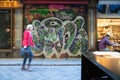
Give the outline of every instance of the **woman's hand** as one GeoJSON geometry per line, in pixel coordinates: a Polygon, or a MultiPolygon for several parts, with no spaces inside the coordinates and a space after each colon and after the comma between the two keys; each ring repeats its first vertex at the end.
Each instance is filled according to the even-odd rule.
{"type": "Polygon", "coordinates": [[[27,46],[24,46],[25,51],[27,48],[27,46]]]}

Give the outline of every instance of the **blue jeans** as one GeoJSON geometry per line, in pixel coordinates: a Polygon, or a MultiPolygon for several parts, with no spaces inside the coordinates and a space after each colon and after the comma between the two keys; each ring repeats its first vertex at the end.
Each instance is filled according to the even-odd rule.
{"type": "Polygon", "coordinates": [[[32,52],[30,47],[29,46],[26,48],[28,51],[28,53],[24,53],[26,54],[22,57],[25,58],[23,60],[23,64],[21,65],[25,66],[27,59],[28,57],[29,59],[29,64],[28,62],[29,66],[31,62],[34,55],[33,56],[33,52],[32,52]]]}

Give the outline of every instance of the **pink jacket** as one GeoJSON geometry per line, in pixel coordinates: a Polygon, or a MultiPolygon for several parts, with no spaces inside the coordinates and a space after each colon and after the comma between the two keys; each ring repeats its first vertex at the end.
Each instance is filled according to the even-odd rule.
{"type": "Polygon", "coordinates": [[[29,30],[25,30],[24,33],[22,44],[24,46],[30,46],[34,47],[35,45],[33,41],[33,37],[30,31],[29,30]]]}

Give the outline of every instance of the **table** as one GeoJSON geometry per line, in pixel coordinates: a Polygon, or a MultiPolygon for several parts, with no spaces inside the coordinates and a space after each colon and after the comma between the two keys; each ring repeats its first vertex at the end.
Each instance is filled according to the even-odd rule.
{"type": "MultiPolygon", "coordinates": [[[[93,80],[93,78],[98,77],[106,76],[109,78],[105,79],[98,79],[101,80],[120,80],[120,56],[118,53],[119,56],[114,56],[113,54],[113,56],[105,54],[99,55],[93,54],[93,52],[86,52],[88,53],[83,53],[82,56],[82,75],[81,73],[82,80],[93,80]]],[[[114,53],[114,52],[110,52],[111,53],[115,54],[114,53]]],[[[109,52],[105,52],[108,53],[109,53],[109,52]]]]}

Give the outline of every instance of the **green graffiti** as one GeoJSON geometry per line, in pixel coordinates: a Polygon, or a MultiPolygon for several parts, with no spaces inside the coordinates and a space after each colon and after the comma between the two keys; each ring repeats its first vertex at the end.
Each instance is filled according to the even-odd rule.
{"type": "Polygon", "coordinates": [[[85,37],[82,37],[81,41],[82,45],[81,50],[82,53],[86,52],[88,48],[88,42],[85,37]]]}
{"type": "Polygon", "coordinates": [[[75,37],[76,32],[75,31],[75,27],[73,23],[68,23],[66,26],[65,30],[65,34],[66,32],[70,32],[70,36],[67,41],[66,45],[64,46],[64,50],[65,49],[69,48],[73,41],[73,40],[75,37]]]}
{"type": "Polygon", "coordinates": [[[48,9],[35,9],[37,10],[33,10],[29,11],[29,13],[35,15],[35,14],[39,14],[43,16],[47,16],[45,15],[50,14],[50,10],[48,9]]]}
{"type": "MultiPolygon", "coordinates": [[[[66,6],[65,4],[64,8],[58,9],[57,7],[57,10],[52,10],[55,8],[51,9],[48,5],[39,5],[32,7],[34,6],[29,5],[30,7],[25,8],[24,26],[25,25],[26,25],[32,22],[32,23],[35,27],[34,31],[35,30],[33,38],[34,38],[35,43],[39,50],[38,51],[39,54],[42,54],[46,56],[50,56],[54,53],[59,54],[64,53],[62,52],[67,51],[71,52],[67,55],[71,55],[71,54],[76,56],[80,54],[79,52],[87,51],[87,46],[88,41],[86,37],[87,37],[86,35],[84,40],[83,36],[87,34],[86,31],[87,27],[86,27],[84,19],[81,15],[80,10],[80,5],[79,7],[75,5],[74,6],[68,5],[66,6]],[[49,28],[54,28],[53,30],[49,28]],[[74,7],[76,6],[77,8],[74,7]],[[35,20],[36,19],[38,20],[35,20]],[[43,26],[45,27],[42,27],[43,26]]],[[[86,16],[86,14],[83,15],[86,16]]],[[[55,5],[58,6],[60,5],[55,5]]]]}
{"type": "Polygon", "coordinates": [[[75,20],[77,21],[75,22],[77,26],[78,30],[82,28],[81,27],[82,23],[83,23],[81,19],[77,19],[79,20],[75,20]]]}

